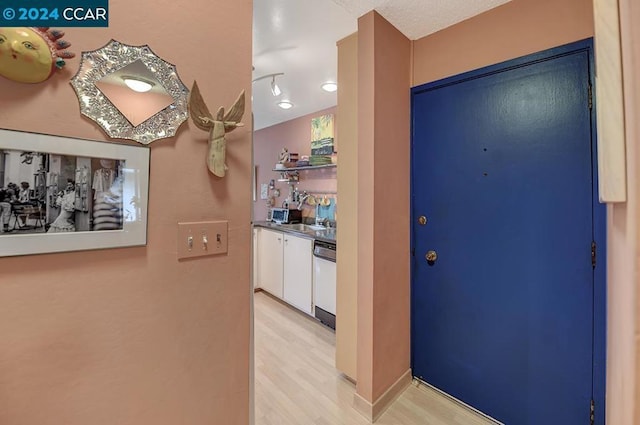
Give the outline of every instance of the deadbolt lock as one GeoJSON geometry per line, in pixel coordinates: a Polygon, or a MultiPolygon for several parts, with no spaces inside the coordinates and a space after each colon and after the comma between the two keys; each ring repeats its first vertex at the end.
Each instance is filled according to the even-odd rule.
{"type": "Polygon", "coordinates": [[[427,252],[427,253],[425,256],[426,260],[430,263],[432,263],[436,261],[437,259],[437,255],[436,251],[431,250],[427,252]]]}
{"type": "Polygon", "coordinates": [[[427,222],[427,218],[424,216],[420,216],[418,219],[419,224],[421,225],[425,225],[427,222]]]}

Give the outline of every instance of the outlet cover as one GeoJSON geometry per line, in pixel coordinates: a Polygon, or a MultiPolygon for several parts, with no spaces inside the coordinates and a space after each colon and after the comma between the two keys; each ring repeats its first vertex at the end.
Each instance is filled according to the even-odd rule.
{"type": "Polygon", "coordinates": [[[228,252],[228,221],[178,222],[177,249],[177,255],[178,259],[188,258],[212,255],[224,254],[228,252]]]}

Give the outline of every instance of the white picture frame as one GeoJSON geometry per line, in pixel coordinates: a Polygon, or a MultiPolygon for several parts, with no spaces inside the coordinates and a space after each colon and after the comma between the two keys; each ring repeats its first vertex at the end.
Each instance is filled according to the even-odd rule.
{"type": "Polygon", "coordinates": [[[137,246],[147,245],[147,219],[150,152],[148,147],[95,141],[11,130],[0,129],[0,190],[5,191],[0,200],[0,225],[9,231],[0,233],[0,257],[137,246]],[[14,185],[9,189],[9,182],[22,186],[22,181],[29,183],[28,191],[29,200],[25,203],[16,202],[14,185]],[[8,200],[11,205],[9,220],[6,224],[6,206],[8,200]]]}

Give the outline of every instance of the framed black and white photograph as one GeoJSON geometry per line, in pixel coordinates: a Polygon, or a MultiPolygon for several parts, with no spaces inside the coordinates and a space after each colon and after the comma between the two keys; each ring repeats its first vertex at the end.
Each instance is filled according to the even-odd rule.
{"type": "Polygon", "coordinates": [[[149,162],[149,148],[143,147],[0,129],[0,256],[8,256],[146,245],[149,162]]]}

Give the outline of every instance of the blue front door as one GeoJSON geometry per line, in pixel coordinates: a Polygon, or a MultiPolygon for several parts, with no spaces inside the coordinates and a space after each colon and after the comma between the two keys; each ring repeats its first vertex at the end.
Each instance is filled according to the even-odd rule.
{"type": "Polygon", "coordinates": [[[412,89],[412,207],[414,260],[412,286],[412,368],[415,376],[508,425],[589,425],[593,386],[594,342],[594,303],[604,302],[594,295],[594,271],[591,252],[600,215],[593,197],[595,180],[592,153],[590,94],[589,49],[538,54],[528,61],[522,59],[412,89]]]}

